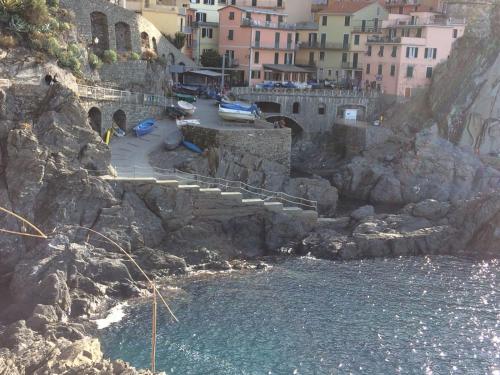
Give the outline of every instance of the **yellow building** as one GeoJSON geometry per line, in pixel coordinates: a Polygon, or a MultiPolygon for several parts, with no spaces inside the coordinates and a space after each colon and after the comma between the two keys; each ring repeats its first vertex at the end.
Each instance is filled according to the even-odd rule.
{"type": "Polygon", "coordinates": [[[331,1],[316,13],[316,20],[318,27],[317,43],[318,47],[318,79],[324,79],[342,81],[348,79],[362,79],[363,69],[360,62],[365,46],[361,34],[371,33],[379,29],[383,20],[387,19],[388,13],[379,1],[359,1],[331,1]]]}

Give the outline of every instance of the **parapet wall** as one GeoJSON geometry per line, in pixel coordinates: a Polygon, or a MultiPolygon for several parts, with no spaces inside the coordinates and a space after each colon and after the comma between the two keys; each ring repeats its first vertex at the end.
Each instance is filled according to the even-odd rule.
{"type": "Polygon", "coordinates": [[[183,126],[182,131],[186,139],[205,149],[214,148],[222,148],[231,149],[241,153],[247,153],[271,161],[284,165],[289,171],[291,166],[291,129],[214,129],[195,126],[183,126]]]}

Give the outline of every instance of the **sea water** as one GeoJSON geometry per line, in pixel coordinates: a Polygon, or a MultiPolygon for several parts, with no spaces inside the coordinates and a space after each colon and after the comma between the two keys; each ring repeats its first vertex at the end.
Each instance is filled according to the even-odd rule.
{"type": "MultiPolygon", "coordinates": [[[[194,280],[180,285],[182,292],[168,300],[180,322],[175,324],[159,305],[157,368],[171,374],[387,374],[477,374],[500,375],[500,264],[498,260],[482,261],[445,257],[423,258],[382,259],[340,263],[305,258],[288,260],[275,264],[271,270],[251,273],[238,273],[194,280]]],[[[101,331],[105,353],[113,358],[121,358],[139,367],[150,367],[151,309],[149,303],[130,308],[123,320],[101,331]]]]}

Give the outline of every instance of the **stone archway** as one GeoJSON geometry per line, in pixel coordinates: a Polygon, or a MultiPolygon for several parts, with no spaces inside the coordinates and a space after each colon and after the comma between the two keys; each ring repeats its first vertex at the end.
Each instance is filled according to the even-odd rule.
{"type": "Polygon", "coordinates": [[[255,103],[263,113],[281,113],[281,105],[280,103],[272,102],[267,102],[261,101],[263,102],[255,102],[255,103]]]}
{"type": "Polygon", "coordinates": [[[149,36],[147,32],[142,32],[141,35],[141,48],[144,49],[149,49],[150,47],[150,41],[149,36]]]}
{"type": "Polygon", "coordinates": [[[275,115],[277,116],[269,116],[265,119],[269,122],[272,123],[282,120],[286,121],[285,122],[285,126],[291,129],[292,133],[292,137],[293,141],[297,140],[300,137],[304,130],[300,124],[295,120],[289,117],[285,116],[275,115]]]}
{"type": "Polygon", "coordinates": [[[108,23],[107,16],[103,13],[95,11],[90,14],[91,25],[92,41],[92,48],[95,52],[99,53],[109,49],[109,40],[108,23]]]}
{"type": "Polygon", "coordinates": [[[88,115],[89,123],[93,130],[97,132],[101,137],[102,135],[102,114],[100,109],[96,107],[92,107],[88,112],[88,115]]]}
{"type": "Polygon", "coordinates": [[[168,65],[175,65],[175,58],[174,54],[170,53],[169,52],[167,63],[168,61],[168,65]]]}
{"type": "Polygon", "coordinates": [[[116,48],[117,52],[128,52],[132,50],[131,33],[130,27],[127,23],[121,22],[115,23],[115,28],[116,48]]]}
{"type": "Polygon", "coordinates": [[[113,123],[117,125],[119,128],[125,132],[127,131],[127,120],[126,115],[124,111],[120,109],[121,110],[117,110],[113,115],[113,123]]]}

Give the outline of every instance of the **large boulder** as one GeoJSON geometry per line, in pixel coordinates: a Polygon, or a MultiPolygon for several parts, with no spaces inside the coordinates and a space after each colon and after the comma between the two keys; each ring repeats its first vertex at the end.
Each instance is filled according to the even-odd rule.
{"type": "Polygon", "coordinates": [[[292,178],[287,181],[284,186],[284,192],[293,196],[315,201],[318,203],[318,210],[320,214],[330,216],[334,214],[336,209],[338,198],[338,192],[336,188],[332,186],[328,180],[318,177],[314,178],[292,178]]]}

